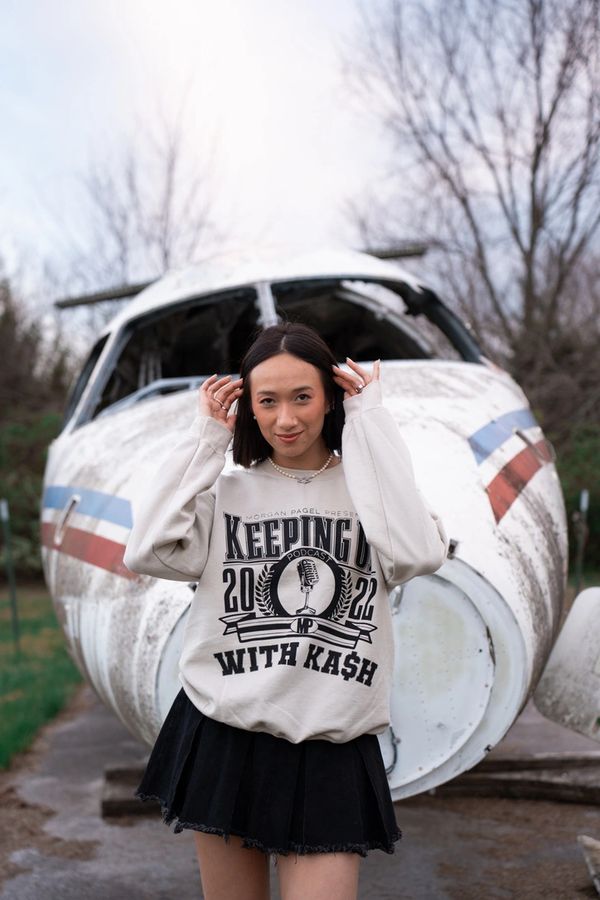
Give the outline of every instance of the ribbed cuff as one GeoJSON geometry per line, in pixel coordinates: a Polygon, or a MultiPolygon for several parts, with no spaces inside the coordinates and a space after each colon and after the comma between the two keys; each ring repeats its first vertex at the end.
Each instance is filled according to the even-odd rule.
{"type": "Polygon", "coordinates": [[[381,381],[375,380],[367,384],[361,393],[344,400],[344,406],[346,421],[365,411],[382,405],[382,398],[381,381]]]}
{"type": "Polygon", "coordinates": [[[212,417],[198,414],[189,426],[189,433],[198,438],[207,442],[216,452],[225,453],[232,438],[232,434],[229,428],[225,425],[212,417]]]}

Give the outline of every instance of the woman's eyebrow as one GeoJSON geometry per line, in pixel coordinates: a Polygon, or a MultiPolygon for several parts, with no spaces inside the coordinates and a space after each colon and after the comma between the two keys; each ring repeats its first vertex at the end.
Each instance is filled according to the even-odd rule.
{"type": "MultiPolygon", "coordinates": [[[[300,386],[292,388],[291,393],[301,392],[299,391],[313,390],[315,386],[309,385],[300,386]]],[[[257,395],[265,395],[267,394],[272,395],[276,395],[277,391],[273,389],[266,388],[261,390],[257,391],[257,395]]]]}

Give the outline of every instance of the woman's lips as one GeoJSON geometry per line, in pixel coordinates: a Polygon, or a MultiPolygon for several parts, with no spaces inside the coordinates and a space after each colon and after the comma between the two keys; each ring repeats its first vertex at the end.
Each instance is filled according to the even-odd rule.
{"type": "Polygon", "coordinates": [[[301,432],[289,435],[278,434],[277,437],[285,443],[293,443],[301,434],[301,432]]]}

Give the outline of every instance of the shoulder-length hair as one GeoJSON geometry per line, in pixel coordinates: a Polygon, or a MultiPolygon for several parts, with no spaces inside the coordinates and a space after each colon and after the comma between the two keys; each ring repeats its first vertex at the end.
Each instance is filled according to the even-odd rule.
{"type": "Polygon", "coordinates": [[[343,391],[333,380],[332,366],[338,363],[328,346],[315,330],[303,324],[287,322],[270,327],[261,332],[247,351],[240,365],[240,375],[244,380],[242,396],[238,399],[237,416],[233,440],[233,459],[235,463],[247,467],[264,460],[272,454],[272,448],[262,435],[252,411],[249,375],[255,367],[267,359],[285,352],[311,364],[320,371],[327,402],[330,408],[324,419],[322,435],[328,450],[341,452],[341,439],[344,422],[343,391]]]}

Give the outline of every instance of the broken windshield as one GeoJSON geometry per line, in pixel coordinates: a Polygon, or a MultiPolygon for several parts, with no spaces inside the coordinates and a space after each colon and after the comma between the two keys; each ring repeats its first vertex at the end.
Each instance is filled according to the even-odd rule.
{"type": "MultiPolygon", "coordinates": [[[[303,322],[312,326],[324,337],[338,359],[343,360],[347,355],[357,360],[389,359],[408,360],[463,359],[478,360],[478,349],[457,318],[436,299],[406,288],[407,299],[382,284],[342,278],[327,279],[297,280],[237,289],[169,304],[128,322],[113,340],[77,419],[77,425],[160,393],[189,389],[213,373],[237,373],[244,353],[264,319],[303,322]]],[[[79,395],[83,386],[78,382],[79,395]]]]}

